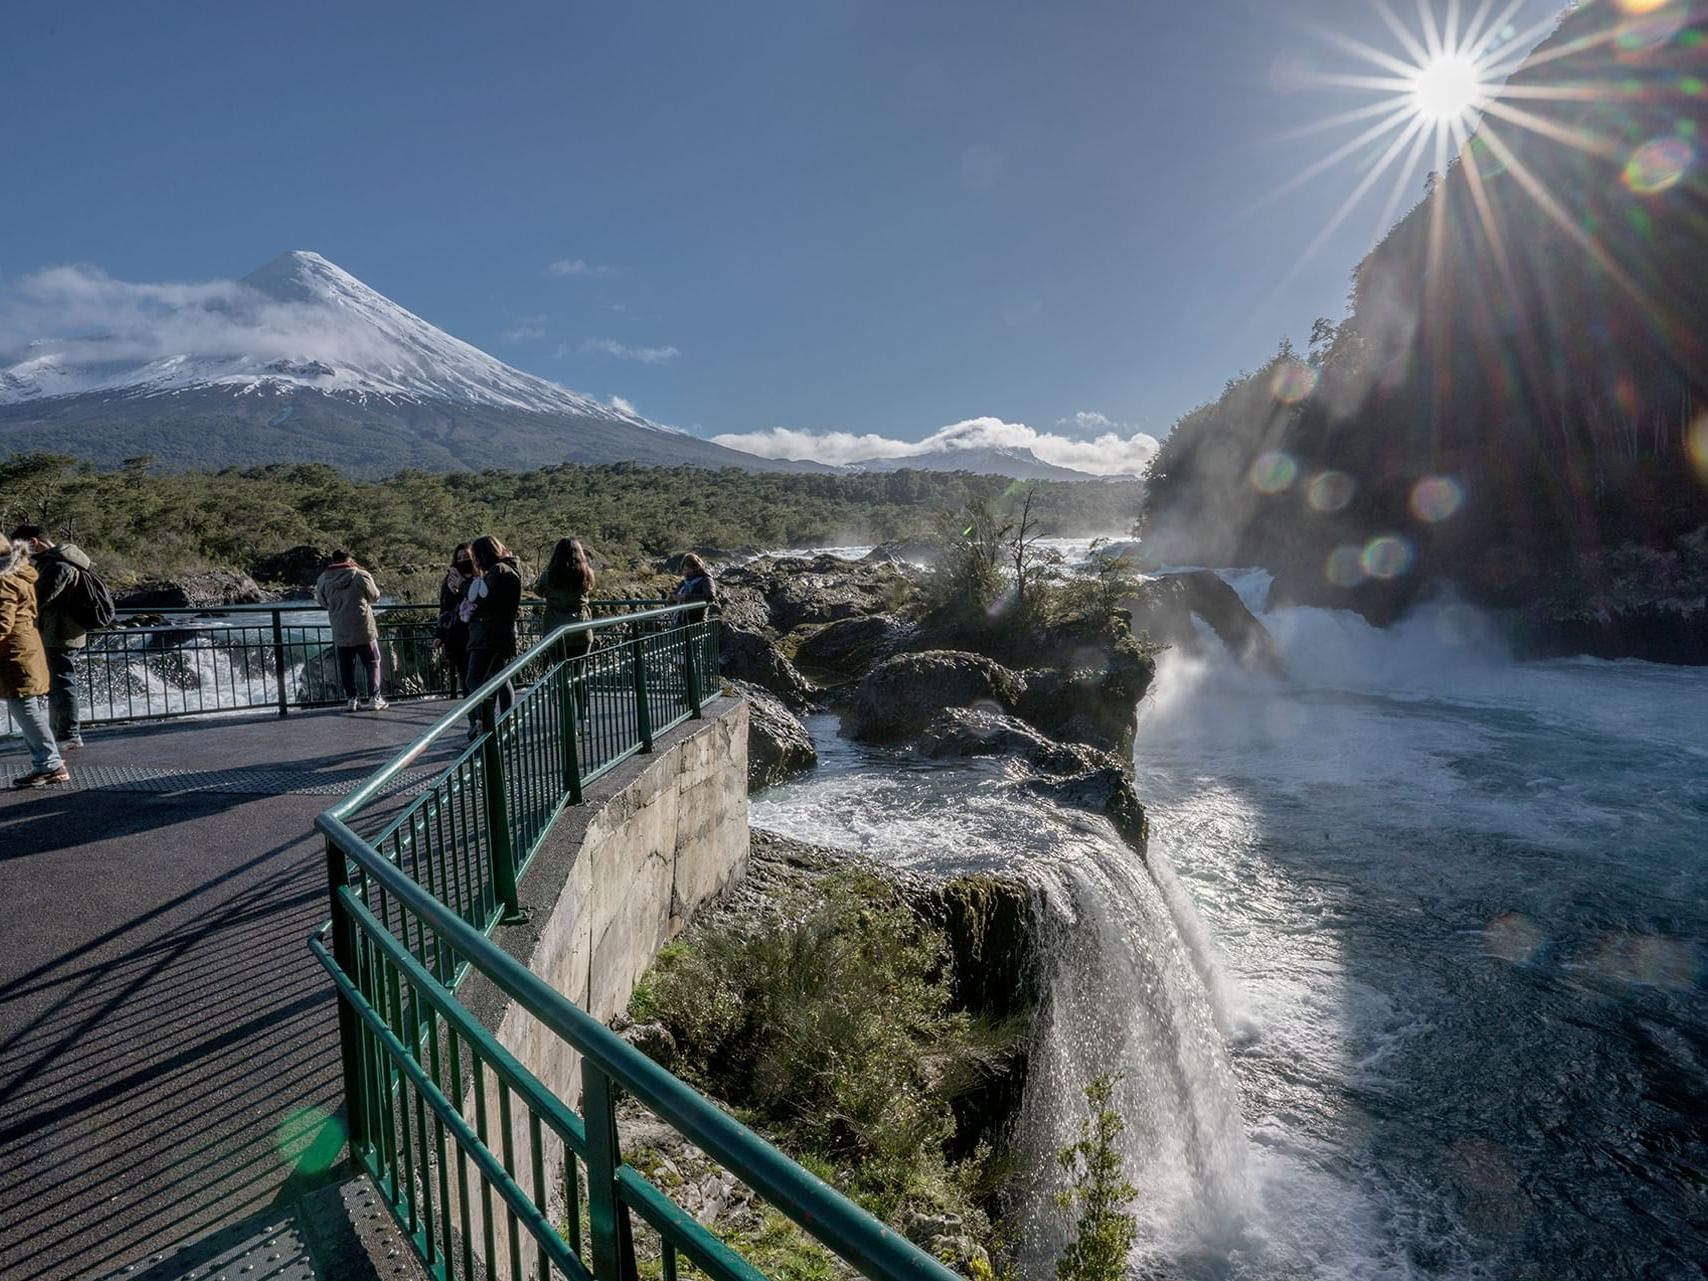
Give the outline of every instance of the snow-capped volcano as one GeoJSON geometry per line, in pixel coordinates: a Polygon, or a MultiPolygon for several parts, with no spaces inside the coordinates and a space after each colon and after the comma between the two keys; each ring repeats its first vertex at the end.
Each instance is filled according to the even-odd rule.
{"type": "Polygon", "coordinates": [[[80,334],[34,340],[23,352],[0,353],[0,452],[51,445],[105,463],[147,452],[166,464],[203,466],[314,460],[369,472],[411,466],[432,469],[623,461],[773,468],[776,464],[690,436],[507,365],[400,306],[317,253],[293,250],[240,280],[142,290],[102,279],[115,293],[107,312],[80,334]]]}

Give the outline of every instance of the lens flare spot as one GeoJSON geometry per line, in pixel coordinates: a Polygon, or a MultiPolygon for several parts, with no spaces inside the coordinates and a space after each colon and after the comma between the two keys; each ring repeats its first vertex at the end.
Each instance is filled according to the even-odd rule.
{"type": "Polygon", "coordinates": [[[1701,972],[1701,958],[1695,946],[1679,940],[1647,935],[1619,933],[1605,936],[1591,960],[1593,967],[1605,977],[1623,982],[1686,989],[1696,986],[1701,972]]]}
{"type": "Polygon", "coordinates": [[[1541,931],[1531,919],[1521,913],[1509,912],[1495,918],[1485,927],[1483,934],[1485,951],[1490,955],[1515,964],[1524,963],[1534,958],[1543,946],[1544,939],[1541,931]]]}
{"type": "Polygon", "coordinates": [[[1688,431],[1686,439],[1687,454],[1698,477],[1704,484],[1708,484],[1708,410],[1695,419],[1688,431]]]}
{"type": "Polygon", "coordinates": [[[1329,582],[1338,587],[1351,588],[1362,582],[1366,576],[1363,564],[1364,549],[1356,545],[1344,545],[1334,549],[1326,560],[1325,576],[1329,582]]]}
{"type": "Polygon", "coordinates": [[[1450,476],[1430,476],[1422,479],[1412,488],[1410,499],[1411,512],[1421,521],[1433,524],[1446,520],[1458,511],[1463,501],[1463,491],[1458,482],[1450,476]]]}
{"type": "Polygon", "coordinates": [[[300,1173],[319,1174],[331,1169],[338,1161],[345,1144],[345,1128],[339,1117],[311,1105],[288,1113],[278,1127],[275,1137],[280,1157],[285,1164],[300,1173]]]}
{"type": "Polygon", "coordinates": [[[1638,15],[1649,14],[1664,8],[1674,0],[1618,0],[1618,8],[1627,14],[1638,15]]]}
{"type": "Polygon", "coordinates": [[[1317,372],[1305,363],[1295,360],[1289,360],[1279,363],[1272,376],[1271,391],[1274,398],[1286,404],[1297,404],[1307,397],[1314,388],[1317,380],[1317,372]]]}
{"type": "Polygon", "coordinates": [[[1274,494],[1282,492],[1291,486],[1297,474],[1297,464],[1291,456],[1283,451],[1266,451],[1253,460],[1250,470],[1250,479],[1253,486],[1264,494],[1274,494]]]}
{"type": "Polygon", "coordinates": [[[1414,553],[1411,545],[1402,535],[1388,534],[1371,539],[1362,550],[1361,563],[1364,573],[1372,578],[1386,580],[1398,577],[1410,568],[1414,553]]]}
{"type": "Polygon", "coordinates": [[[1616,45],[1620,53],[1627,56],[1641,56],[1660,48],[1672,40],[1683,27],[1686,19],[1685,6],[1681,4],[1655,7],[1652,11],[1627,17],[1619,23],[1615,38],[1616,45]]]}
{"type": "Polygon", "coordinates": [[[1331,470],[1320,473],[1312,479],[1307,488],[1307,501],[1313,510],[1323,513],[1332,513],[1343,509],[1351,500],[1357,486],[1354,478],[1343,472],[1331,470]]]}
{"type": "Polygon", "coordinates": [[[1640,195],[1652,195],[1668,190],[1681,180],[1694,160],[1694,149],[1688,141],[1680,137],[1656,138],[1640,146],[1631,156],[1621,178],[1628,190],[1640,195]]]}

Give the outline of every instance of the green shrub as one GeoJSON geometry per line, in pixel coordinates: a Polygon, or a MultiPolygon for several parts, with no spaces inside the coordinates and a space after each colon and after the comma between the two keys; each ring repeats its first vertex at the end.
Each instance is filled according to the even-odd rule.
{"type": "Polygon", "coordinates": [[[1115,1141],[1125,1128],[1125,1122],[1110,1105],[1114,1077],[1104,1073],[1084,1089],[1093,1114],[1081,1123],[1079,1139],[1058,1152],[1058,1161],[1071,1180],[1069,1189],[1057,1195],[1057,1203],[1065,1213],[1077,1215],[1074,1236],[1056,1262],[1058,1281],[1124,1281],[1136,1229],[1136,1218],[1126,1209],[1138,1193],[1127,1180],[1115,1141]]]}

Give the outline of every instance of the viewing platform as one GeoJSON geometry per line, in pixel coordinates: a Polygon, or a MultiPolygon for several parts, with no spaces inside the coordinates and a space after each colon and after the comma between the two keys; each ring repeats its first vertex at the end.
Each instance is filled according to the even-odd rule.
{"type": "MultiPolygon", "coordinates": [[[[720,1281],[753,1281],[761,1275],[624,1160],[615,1099],[623,1092],[866,1276],[946,1280],[951,1274],[608,1029],[659,948],[746,870],[746,702],[720,695],[716,620],[706,608],[619,604],[604,617],[544,635],[463,703],[427,698],[373,711],[316,710],[303,674],[322,661],[318,639],[275,617],[257,642],[201,628],[186,643],[252,680],[223,685],[246,709],[129,726],[88,724],[88,747],[69,756],[72,784],[0,797],[0,889],[14,905],[14,934],[0,978],[0,1161],[5,1163],[0,1276],[23,1278],[403,1277],[633,1279],[640,1233],[668,1281],[686,1264],[720,1281]]],[[[168,643],[114,637],[92,661],[134,694],[139,651],[152,674],[179,661],[168,643]]],[[[432,672],[418,623],[389,638],[381,621],[389,693],[432,672]]],[[[0,764],[0,785],[26,768],[22,753],[0,764]]]]}

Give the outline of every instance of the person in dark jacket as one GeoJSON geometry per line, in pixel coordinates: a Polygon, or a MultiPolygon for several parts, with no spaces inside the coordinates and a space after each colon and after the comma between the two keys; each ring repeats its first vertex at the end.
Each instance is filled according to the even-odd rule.
{"type": "Polygon", "coordinates": [[[707,603],[713,605],[716,601],[716,587],[709,571],[703,561],[695,554],[687,553],[681,559],[682,580],[672,594],[672,600],[679,604],[707,603]]]}
{"type": "Polygon", "coordinates": [[[380,660],[377,623],[371,606],[381,595],[373,576],[344,551],[336,551],[313,588],[314,600],[328,612],[341,684],[348,712],[363,709],[382,710],[389,705],[380,693],[380,660]],[[354,671],[358,661],[366,671],[367,699],[359,702],[354,671]]]}
{"type": "MultiPolygon", "coordinates": [[[[467,686],[471,693],[518,655],[517,622],[522,596],[522,582],[515,557],[495,535],[483,535],[470,545],[477,576],[458,611],[469,626],[467,686]]],[[[509,709],[514,699],[514,690],[507,681],[495,694],[498,715],[509,709]]],[[[481,708],[481,723],[487,731],[493,728],[494,713],[490,702],[481,708]]]]}
{"type": "Polygon", "coordinates": [[[24,524],[11,531],[11,542],[24,544],[36,571],[37,622],[50,674],[49,708],[51,730],[62,750],[78,750],[84,746],[81,732],[75,658],[86,645],[87,628],[73,614],[69,604],[79,575],[93,572],[92,562],[74,543],[56,544],[41,525],[24,524]]]}
{"type": "Polygon", "coordinates": [[[439,595],[439,610],[434,632],[434,644],[441,650],[452,673],[454,686],[465,698],[469,691],[466,681],[468,665],[468,627],[458,611],[476,575],[469,543],[462,543],[455,549],[450,566],[441,583],[439,595]]]}
{"type": "MultiPolygon", "coordinates": [[[[581,542],[573,537],[557,540],[550,562],[533,584],[534,591],[543,597],[545,603],[541,635],[548,635],[559,627],[591,619],[589,596],[595,584],[595,574],[581,542]]],[[[568,638],[563,655],[571,658],[585,655],[591,647],[592,633],[584,632],[568,638]]]]}

